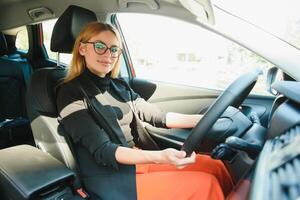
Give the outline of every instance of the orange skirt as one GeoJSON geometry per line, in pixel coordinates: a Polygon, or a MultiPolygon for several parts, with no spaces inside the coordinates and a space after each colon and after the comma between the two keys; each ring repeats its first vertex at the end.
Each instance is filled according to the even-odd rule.
{"type": "Polygon", "coordinates": [[[196,163],[189,165],[182,169],[178,169],[174,166],[169,164],[140,164],[136,165],[136,175],[137,195],[139,200],[152,200],[156,199],[165,200],[183,200],[187,199],[192,200],[218,200],[224,199],[224,195],[226,196],[231,190],[233,186],[232,180],[222,161],[212,159],[206,155],[201,155],[197,154],[196,159],[196,163]]]}

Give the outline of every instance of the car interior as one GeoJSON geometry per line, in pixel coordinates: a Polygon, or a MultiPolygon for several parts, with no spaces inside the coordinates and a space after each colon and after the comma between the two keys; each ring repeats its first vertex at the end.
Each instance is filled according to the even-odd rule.
{"type": "Polygon", "coordinates": [[[30,65],[26,60],[22,58],[17,54],[10,54],[8,48],[6,40],[2,32],[0,36],[1,48],[0,56],[1,70],[1,89],[2,93],[1,98],[1,116],[1,131],[5,129],[6,133],[0,135],[3,137],[10,137],[15,139],[10,140],[7,138],[3,138],[0,143],[1,149],[7,145],[6,141],[9,142],[14,142],[14,145],[18,144],[18,140],[24,140],[28,139],[29,144],[31,139],[30,122],[28,118],[25,107],[25,97],[26,89],[29,83],[29,79],[31,75],[31,69],[30,65]]]}
{"type": "MultiPolygon", "coordinates": [[[[60,60],[62,54],[71,54],[76,37],[84,25],[93,21],[104,21],[112,24],[122,33],[115,13],[149,13],[184,20],[242,44],[238,39],[233,39],[234,33],[219,33],[210,26],[215,20],[212,3],[208,0],[203,1],[200,5],[202,15],[196,17],[189,1],[175,0],[123,0],[106,2],[101,0],[93,1],[41,1],[20,0],[11,2],[7,0],[0,2],[0,89],[1,93],[0,105],[0,199],[10,200],[45,199],[49,200],[60,199],[98,199],[83,184],[79,166],[84,159],[78,157],[73,144],[67,133],[59,123],[59,116],[56,105],[56,94],[67,73],[68,65],[60,60]],[[51,32],[50,49],[56,54],[56,59],[49,58],[45,47],[42,21],[57,19],[51,32]],[[16,47],[17,33],[22,29],[28,32],[28,50],[24,51],[16,47]],[[202,22],[198,22],[200,16],[202,22]]],[[[296,48],[287,49],[282,59],[289,58],[288,65],[277,58],[277,54],[266,52],[267,47],[262,47],[260,52],[255,46],[246,46],[251,39],[245,41],[244,46],[257,52],[276,66],[269,69],[266,74],[268,95],[258,95],[251,92],[262,74],[261,70],[253,70],[236,77],[224,90],[210,89],[153,81],[137,77],[124,36],[122,35],[124,65],[128,74],[125,78],[135,92],[148,101],[167,111],[205,114],[194,129],[164,129],[145,124],[146,129],[161,150],[169,147],[185,150],[189,155],[194,151],[209,155],[213,158],[222,160],[227,168],[234,182],[234,188],[225,199],[298,199],[300,194],[300,163],[299,159],[300,127],[300,92],[299,88],[300,68],[297,64],[300,54],[296,48]],[[282,78],[278,78],[278,73],[282,73],[282,78]]],[[[280,41],[273,44],[286,49],[286,45],[280,41]]],[[[272,36],[270,41],[279,39],[272,36]]]]}

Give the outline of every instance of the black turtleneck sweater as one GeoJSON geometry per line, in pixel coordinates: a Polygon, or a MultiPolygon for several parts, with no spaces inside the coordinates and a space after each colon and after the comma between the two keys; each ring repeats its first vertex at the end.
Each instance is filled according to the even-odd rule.
{"type": "Polygon", "coordinates": [[[121,164],[116,161],[115,152],[120,145],[132,147],[139,137],[136,133],[137,127],[136,118],[149,123],[157,127],[165,127],[165,118],[166,114],[153,105],[140,98],[122,79],[113,79],[109,77],[101,78],[87,70],[80,75],[72,80],[62,84],[57,91],[57,107],[59,114],[59,130],[63,130],[69,135],[73,142],[73,146],[76,154],[81,177],[85,185],[90,192],[106,199],[122,199],[125,193],[131,199],[136,199],[136,191],[135,166],[121,164]],[[110,127],[113,131],[115,138],[97,123],[95,119],[85,103],[84,96],[79,87],[79,83],[86,92],[89,97],[99,101],[98,111],[101,112],[104,121],[109,122],[110,127]],[[107,193],[108,190],[112,192],[107,193]]]}
{"type": "MultiPolygon", "coordinates": [[[[83,100],[83,96],[76,83],[77,79],[85,80],[84,81],[85,86],[90,86],[85,89],[94,88],[91,90],[94,96],[98,96],[100,91],[101,95],[102,101],[99,100],[103,107],[110,107],[113,109],[106,109],[113,113],[104,112],[105,116],[114,117],[110,120],[116,119],[118,126],[121,130],[129,147],[133,147],[138,136],[135,134],[136,126],[134,122],[133,110],[141,121],[147,122],[156,127],[166,127],[166,113],[159,110],[158,108],[142,99],[139,95],[133,92],[128,92],[129,89],[125,87],[121,80],[108,77],[101,78],[86,69],[80,76],[68,82],[61,85],[58,91],[57,98],[57,105],[61,120],[60,123],[71,137],[74,143],[81,146],[89,151],[90,155],[95,159],[96,163],[104,165],[108,167],[118,168],[118,164],[115,158],[115,151],[120,144],[116,144],[112,142],[105,130],[96,123],[86,107],[83,100]],[[134,105],[132,109],[129,105],[134,105]]],[[[84,174],[91,173],[88,169],[84,174]]]]}
{"type": "MultiPolygon", "coordinates": [[[[130,125],[133,119],[133,114],[131,109],[129,105],[121,99],[116,91],[111,87],[111,83],[112,79],[108,76],[104,77],[100,77],[94,74],[88,70],[85,70],[85,72],[102,93],[106,99],[109,104],[113,109],[117,117],[119,125],[120,126],[128,144],[130,147],[134,146],[132,131],[130,125]]],[[[106,105],[102,103],[104,106],[106,105]]]]}

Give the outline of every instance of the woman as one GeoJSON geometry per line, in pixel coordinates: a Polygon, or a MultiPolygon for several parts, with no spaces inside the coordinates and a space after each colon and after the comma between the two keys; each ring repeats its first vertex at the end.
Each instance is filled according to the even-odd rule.
{"type": "Polygon", "coordinates": [[[207,156],[193,154],[187,158],[185,152],[172,149],[147,151],[135,148],[139,143],[139,137],[136,132],[138,119],[147,122],[157,127],[176,128],[192,128],[200,121],[201,115],[187,115],[176,113],[165,113],[145,101],[132,91],[125,82],[117,78],[120,66],[121,42],[118,32],[108,24],[94,22],[85,26],[77,38],[73,50],[73,57],[69,71],[64,83],[60,87],[57,98],[57,104],[61,119],[60,123],[73,140],[84,184],[89,191],[104,199],[207,199],[223,199],[232,187],[232,181],[222,162],[211,159],[207,156]],[[106,120],[110,122],[110,126],[114,131],[115,141],[112,136],[96,123],[83,100],[84,96],[79,89],[79,83],[90,98],[95,97],[101,105],[100,110],[106,120]]]}

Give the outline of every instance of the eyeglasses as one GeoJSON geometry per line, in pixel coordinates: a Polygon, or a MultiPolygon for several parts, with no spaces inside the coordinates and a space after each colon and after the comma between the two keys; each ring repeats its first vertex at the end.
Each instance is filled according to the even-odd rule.
{"type": "Polygon", "coordinates": [[[115,58],[119,57],[122,52],[122,49],[119,47],[114,45],[109,48],[107,46],[104,42],[100,41],[90,42],[86,41],[88,42],[83,42],[81,43],[88,44],[93,44],[94,50],[97,54],[101,55],[105,54],[108,49],[109,49],[111,57],[114,58],[115,58]]]}

